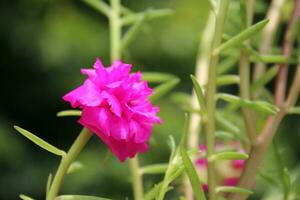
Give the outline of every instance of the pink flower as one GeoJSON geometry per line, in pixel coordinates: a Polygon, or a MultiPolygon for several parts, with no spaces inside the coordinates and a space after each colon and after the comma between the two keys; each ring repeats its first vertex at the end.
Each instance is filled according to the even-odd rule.
{"type": "Polygon", "coordinates": [[[122,162],[128,157],[132,158],[138,153],[142,153],[148,150],[148,142],[151,135],[152,128],[154,123],[161,123],[160,118],[156,115],[160,109],[152,105],[148,98],[152,94],[152,90],[148,87],[147,82],[142,81],[142,76],[140,72],[130,73],[131,65],[116,61],[110,67],[106,68],[102,64],[100,59],[97,59],[94,65],[94,69],[82,69],[81,73],[89,76],[82,85],[68,93],[62,98],[69,102],[73,108],[78,107],[82,109],[82,114],[79,123],[94,132],[111,150],[122,162]]]}

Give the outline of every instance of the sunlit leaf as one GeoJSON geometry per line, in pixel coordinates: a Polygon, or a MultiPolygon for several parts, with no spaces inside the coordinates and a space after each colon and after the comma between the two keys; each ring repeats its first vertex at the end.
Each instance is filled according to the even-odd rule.
{"type": "Polygon", "coordinates": [[[248,159],[248,155],[244,153],[238,152],[218,152],[220,153],[216,153],[209,158],[209,160],[244,160],[248,159]]]}
{"type": "Polygon", "coordinates": [[[67,154],[64,151],[57,148],[43,140],[36,136],[30,132],[18,126],[14,126],[15,129],[24,136],[30,140],[37,145],[46,150],[56,155],[58,155],[63,157],[67,154]]]}
{"type": "Polygon", "coordinates": [[[236,46],[240,45],[246,40],[258,33],[261,29],[263,29],[268,22],[269,20],[265,19],[267,20],[263,20],[251,26],[230,39],[222,44],[220,46],[213,50],[213,55],[215,55],[219,54],[225,50],[229,49],[236,46]]]}
{"type": "Polygon", "coordinates": [[[94,196],[78,195],[63,195],[56,197],[55,200],[111,200],[111,199],[99,197],[94,196]]]}
{"type": "Polygon", "coordinates": [[[231,193],[238,193],[248,195],[253,194],[253,192],[247,189],[242,188],[238,187],[230,186],[220,186],[216,188],[216,192],[218,193],[222,192],[231,193]]]}
{"type": "Polygon", "coordinates": [[[163,83],[158,86],[154,88],[153,93],[150,97],[149,99],[153,102],[157,101],[158,100],[171,91],[171,90],[181,81],[177,78],[174,79],[169,81],[165,83],[163,83]]]}
{"type": "Polygon", "coordinates": [[[61,111],[57,113],[57,117],[61,117],[72,116],[81,116],[82,112],[81,110],[64,110],[62,111],[61,111]]]}
{"type": "Polygon", "coordinates": [[[197,173],[191,160],[182,145],[180,149],[180,150],[182,158],[186,173],[187,173],[189,179],[193,189],[194,193],[195,196],[197,200],[204,200],[206,199],[203,191],[201,186],[201,182],[197,173]]]}
{"type": "Polygon", "coordinates": [[[34,199],[30,197],[23,194],[21,194],[19,195],[20,199],[25,200],[34,200],[34,199]]]}

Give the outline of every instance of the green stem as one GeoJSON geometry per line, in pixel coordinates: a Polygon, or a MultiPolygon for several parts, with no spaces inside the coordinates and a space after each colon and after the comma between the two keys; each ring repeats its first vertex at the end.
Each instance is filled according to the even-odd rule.
{"type": "MultiPolygon", "coordinates": [[[[199,82],[201,86],[207,85],[208,77],[208,72],[210,59],[211,45],[213,36],[214,28],[215,16],[212,11],[210,14],[201,39],[199,43],[199,52],[196,62],[195,76],[199,82]]],[[[188,144],[187,142],[188,149],[194,149],[198,148],[199,144],[199,136],[201,133],[201,125],[203,122],[203,120],[199,113],[191,113],[189,124],[188,137],[188,144]]],[[[190,182],[187,175],[184,180],[185,191],[185,196],[186,200],[193,200],[193,190],[191,186],[190,182]]],[[[193,90],[191,101],[192,108],[201,109],[195,90],[193,90]]]]}
{"type": "Polygon", "coordinates": [[[136,200],[140,200],[144,199],[143,196],[143,187],[142,178],[139,172],[139,164],[137,154],[136,157],[133,158],[129,160],[129,165],[131,173],[132,178],[132,182],[134,195],[134,199],[136,200]]]}
{"type": "MultiPolygon", "coordinates": [[[[210,200],[217,200],[217,195],[215,190],[216,188],[216,180],[215,165],[215,161],[209,159],[214,153],[215,143],[215,116],[216,104],[215,100],[216,88],[216,80],[217,70],[216,70],[219,58],[219,55],[212,55],[210,60],[209,75],[207,91],[207,115],[208,119],[206,126],[206,137],[207,157],[210,161],[208,163],[208,174],[209,196],[210,200]]],[[[220,45],[223,31],[224,24],[228,8],[229,0],[221,0],[219,10],[216,18],[215,33],[212,44],[212,51],[220,45]]]]}
{"type": "Polygon", "coordinates": [[[66,156],[62,158],[61,162],[57,171],[54,178],[47,196],[46,199],[49,200],[54,200],[56,197],[58,193],[63,180],[64,175],[66,174],[68,169],[71,164],[81,151],[88,141],[91,138],[92,134],[88,129],[84,128],[83,128],[81,132],[69,150],[66,156]]]}
{"type": "MultiPolygon", "coordinates": [[[[122,27],[120,15],[121,13],[121,4],[120,0],[110,0],[111,8],[111,13],[109,17],[110,33],[111,56],[111,62],[115,61],[117,59],[121,59],[122,51],[121,44],[122,46],[122,31],[121,29],[122,27]]],[[[139,175],[139,166],[138,157],[136,154],[136,158],[129,159],[129,166],[132,178],[132,183],[134,196],[135,200],[139,200],[143,199],[143,186],[142,177],[140,173],[139,175]]]]}
{"type": "Polygon", "coordinates": [[[110,35],[110,39],[111,53],[110,51],[111,57],[111,62],[113,62],[117,59],[120,59],[121,57],[121,21],[120,17],[121,7],[120,0],[111,0],[111,13],[109,16],[109,21],[110,35]]]}

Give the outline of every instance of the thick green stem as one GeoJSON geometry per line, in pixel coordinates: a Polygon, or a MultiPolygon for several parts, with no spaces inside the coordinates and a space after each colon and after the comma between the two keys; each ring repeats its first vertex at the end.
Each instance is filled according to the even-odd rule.
{"type": "Polygon", "coordinates": [[[133,158],[129,160],[129,165],[131,173],[132,182],[134,195],[134,199],[137,200],[144,199],[143,196],[144,195],[143,191],[143,187],[142,178],[139,172],[139,164],[138,159],[136,154],[136,157],[133,158]]]}
{"type": "MultiPolygon", "coordinates": [[[[122,32],[121,28],[122,28],[121,20],[120,16],[121,12],[121,4],[120,0],[111,0],[111,12],[109,17],[110,33],[111,56],[111,62],[113,62],[117,59],[121,59],[122,55],[122,49],[121,47],[122,43],[122,32]]],[[[132,179],[132,182],[134,197],[135,200],[139,200],[143,199],[143,186],[142,177],[140,173],[138,173],[139,171],[139,166],[138,157],[136,154],[136,158],[129,159],[129,167],[132,179]]]]}
{"type": "Polygon", "coordinates": [[[84,128],[83,129],[69,150],[66,156],[62,158],[61,162],[57,171],[54,178],[47,196],[46,199],[49,200],[54,200],[56,197],[58,193],[63,180],[63,178],[67,172],[68,169],[71,164],[76,158],[88,141],[91,138],[92,134],[88,129],[84,128]]]}
{"type": "MultiPolygon", "coordinates": [[[[209,76],[208,83],[206,99],[207,101],[207,114],[208,120],[206,126],[206,141],[208,164],[208,174],[209,196],[210,200],[217,200],[217,195],[215,190],[216,188],[216,181],[215,164],[214,160],[208,159],[214,154],[215,144],[215,118],[216,104],[215,100],[216,88],[216,78],[217,72],[216,70],[219,58],[219,55],[212,55],[210,60],[209,73],[208,71],[209,76]]],[[[220,3],[219,10],[216,19],[215,32],[212,44],[212,51],[220,45],[226,16],[229,2],[229,0],[221,0],[220,3]]]]}

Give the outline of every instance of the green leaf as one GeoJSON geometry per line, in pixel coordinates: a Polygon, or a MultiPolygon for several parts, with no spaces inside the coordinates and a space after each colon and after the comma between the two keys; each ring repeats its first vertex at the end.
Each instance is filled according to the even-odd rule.
{"type": "Polygon", "coordinates": [[[198,101],[200,105],[200,110],[204,112],[206,111],[206,104],[205,97],[202,90],[200,85],[196,77],[192,75],[190,76],[191,78],[193,83],[194,89],[197,95],[198,101]]]}
{"type": "Polygon", "coordinates": [[[222,93],[221,93],[217,95],[217,98],[219,98],[233,104],[240,105],[238,106],[249,108],[257,111],[258,112],[271,115],[274,115],[280,111],[278,107],[276,107],[276,106],[264,101],[252,101],[238,97],[238,96],[222,93]]]}
{"type": "Polygon", "coordinates": [[[286,200],[290,199],[288,198],[291,190],[291,179],[287,168],[284,168],[283,173],[283,178],[284,194],[284,199],[286,200]]]}
{"type": "Polygon", "coordinates": [[[77,171],[83,168],[84,167],[82,163],[77,161],[76,161],[72,163],[71,164],[68,169],[67,172],[67,174],[69,174],[77,171]]]}
{"type": "MultiPolygon", "coordinates": [[[[174,13],[173,10],[169,9],[150,9],[149,8],[148,13],[147,21],[150,21],[154,19],[158,19],[163,17],[168,16],[174,13]]],[[[123,26],[129,25],[134,23],[138,20],[140,19],[140,18],[143,14],[143,12],[139,13],[129,14],[125,16],[121,19],[121,22],[123,26]]]]}
{"type": "Polygon", "coordinates": [[[218,193],[222,192],[231,193],[238,193],[248,195],[253,194],[253,192],[247,189],[242,188],[238,187],[230,186],[220,186],[216,188],[216,192],[218,193]]]}
{"type": "Polygon", "coordinates": [[[239,76],[235,75],[225,75],[221,76],[217,77],[217,78],[216,82],[217,86],[222,86],[234,84],[238,84],[240,83],[240,79],[239,76]]]}
{"type": "Polygon", "coordinates": [[[171,74],[159,72],[143,72],[142,74],[143,80],[154,83],[159,83],[169,81],[173,79],[176,79],[177,77],[171,74]]]}
{"type": "Polygon", "coordinates": [[[270,69],[266,71],[263,75],[252,84],[251,88],[251,92],[254,92],[263,87],[276,76],[278,69],[277,67],[271,67],[270,69]]]}
{"type": "Polygon", "coordinates": [[[273,186],[278,187],[279,185],[276,179],[271,175],[264,173],[260,171],[261,172],[258,172],[259,177],[266,181],[268,183],[273,186]]]}
{"type": "Polygon", "coordinates": [[[131,42],[132,44],[133,39],[137,36],[140,31],[142,26],[148,15],[148,11],[146,10],[140,17],[130,28],[125,34],[122,40],[122,49],[126,49],[130,44],[131,42]]]}
{"type": "Polygon", "coordinates": [[[244,153],[238,152],[218,152],[220,153],[216,153],[209,158],[209,160],[213,161],[214,159],[214,161],[219,160],[244,160],[248,159],[248,155],[244,153]]]}
{"type": "MultiPolygon", "coordinates": [[[[162,186],[162,182],[159,183],[154,185],[154,187],[149,191],[145,194],[144,199],[146,200],[150,200],[155,199],[155,198],[158,194],[159,190],[160,192],[160,187],[162,186]]],[[[170,187],[167,188],[167,192],[171,190],[172,189],[174,188],[170,186],[170,187]]]]}
{"type": "Polygon", "coordinates": [[[189,128],[190,116],[188,113],[185,113],[184,127],[183,134],[181,138],[180,144],[178,145],[183,146],[187,143],[187,141],[189,128]]]}
{"type": "Polygon", "coordinates": [[[63,195],[56,197],[55,200],[111,200],[111,199],[99,197],[94,196],[78,195],[63,195]]]}
{"type": "Polygon", "coordinates": [[[154,88],[153,92],[153,96],[152,94],[149,99],[150,99],[150,101],[154,102],[158,100],[162,97],[168,93],[178,84],[180,80],[178,78],[174,78],[176,79],[173,79],[154,88]]]}
{"type": "Polygon", "coordinates": [[[215,55],[219,54],[224,51],[224,50],[229,49],[235,46],[241,45],[243,42],[253,36],[259,31],[265,27],[269,20],[265,19],[251,26],[243,31],[237,35],[233,37],[224,43],[220,45],[220,46],[213,50],[213,55],[215,55]]]}
{"type": "Polygon", "coordinates": [[[228,56],[230,57],[224,59],[224,60],[220,62],[219,67],[218,66],[217,71],[218,75],[227,73],[228,72],[237,66],[236,64],[239,58],[239,54],[235,54],[231,56],[228,56]]]}
{"type": "Polygon", "coordinates": [[[182,158],[186,173],[187,173],[189,179],[193,189],[194,193],[195,196],[197,200],[204,200],[206,199],[203,191],[201,187],[201,182],[197,173],[194,167],[192,162],[183,146],[181,146],[180,150],[182,158]]]}
{"type": "Polygon", "coordinates": [[[170,160],[174,158],[172,157],[174,157],[176,152],[175,153],[176,149],[176,145],[174,137],[171,135],[170,134],[167,143],[170,148],[171,152],[170,156],[170,160]]]}
{"type": "Polygon", "coordinates": [[[225,131],[216,131],[215,134],[216,137],[223,140],[232,140],[237,139],[237,136],[233,133],[232,133],[225,131]]]}
{"type": "Polygon", "coordinates": [[[57,117],[61,117],[72,116],[81,116],[82,112],[81,110],[64,110],[62,111],[61,111],[57,113],[57,117]]]}
{"type": "Polygon", "coordinates": [[[46,197],[50,189],[52,181],[52,174],[50,173],[47,180],[46,189],[46,197]]]}
{"type": "Polygon", "coordinates": [[[162,184],[162,182],[158,183],[160,184],[155,184],[153,188],[145,194],[144,199],[146,200],[150,200],[155,199],[155,198],[158,194],[160,190],[160,188],[162,184]]]}
{"type": "Polygon", "coordinates": [[[263,54],[261,54],[251,47],[249,46],[243,45],[243,48],[247,54],[249,54],[251,61],[263,63],[269,64],[267,63],[275,63],[273,64],[280,63],[293,63],[293,61],[289,58],[285,56],[281,55],[263,54]]]}
{"type": "Polygon", "coordinates": [[[107,16],[107,17],[110,16],[111,9],[110,8],[104,1],[100,0],[84,0],[82,1],[86,3],[86,4],[90,6],[99,12],[107,16]]]}
{"type": "Polygon", "coordinates": [[[165,173],[166,169],[167,169],[168,165],[167,163],[163,163],[161,164],[155,164],[142,167],[139,169],[140,174],[158,174],[165,173]]]}
{"type": "Polygon", "coordinates": [[[288,114],[300,114],[300,107],[293,107],[288,110],[288,114]]]}
{"type": "Polygon", "coordinates": [[[25,200],[34,200],[34,199],[30,197],[23,194],[21,194],[19,195],[20,199],[25,200]]]}
{"type": "Polygon", "coordinates": [[[30,132],[18,126],[14,126],[15,129],[24,136],[30,140],[37,145],[46,150],[56,155],[58,155],[63,157],[67,154],[64,151],[57,148],[43,140],[36,136],[30,132]]]}
{"type": "Polygon", "coordinates": [[[227,119],[228,118],[223,117],[220,113],[216,113],[216,122],[218,126],[229,132],[235,133],[236,134],[240,134],[241,131],[239,127],[235,124],[227,119]]]}

